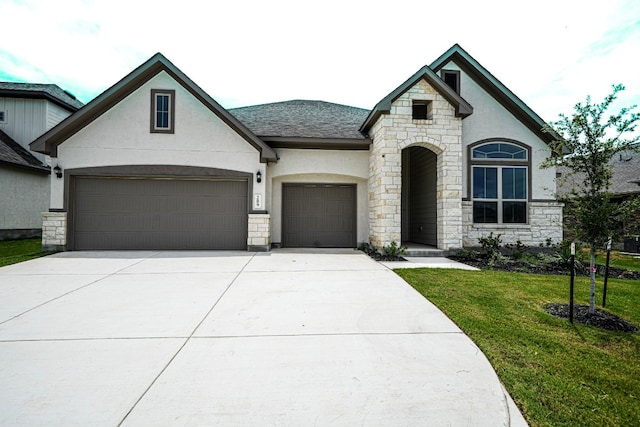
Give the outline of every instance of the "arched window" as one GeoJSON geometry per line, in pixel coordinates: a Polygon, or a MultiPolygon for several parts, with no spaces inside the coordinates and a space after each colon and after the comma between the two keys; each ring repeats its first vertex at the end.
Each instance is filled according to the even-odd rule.
{"type": "Polygon", "coordinates": [[[473,223],[527,223],[527,204],[529,189],[529,182],[528,173],[530,166],[530,157],[528,148],[519,144],[503,141],[493,141],[481,143],[471,147],[471,192],[473,203],[473,223]]]}

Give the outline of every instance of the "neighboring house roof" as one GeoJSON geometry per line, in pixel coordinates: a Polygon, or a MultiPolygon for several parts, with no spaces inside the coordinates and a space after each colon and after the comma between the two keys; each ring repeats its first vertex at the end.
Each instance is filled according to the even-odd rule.
{"type": "Polygon", "coordinates": [[[61,107],[66,109],[71,112],[75,112],[84,105],[81,101],[77,100],[74,95],[64,90],[55,84],[42,84],[30,83],[8,82],[0,82],[0,97],[25,98],[46,99],[61,107]]]}
{"type": "Polygon", "coordinates": [[[635,194],[640,194],[640,152],[629,151],[622,153],[611,162],[613,169],[613,182],[610,191],[616,195],[621,196],[635,194]]]}
{"type": "Polygon", "coordinates": [[[269,143],[273,147],[340,148],[350,149],[359,148],[367,149],[370,141],[357,130],[370,111],[364,109],[321,101],[299,100],[286,101],[231,109],[228,111],[235,116],[264,141],[269,143]]]}
{"type": "MultiPolygon", "coordinates": [[[[632,151],[627,151],[613,158],[609,164],[612,168],[613,175],[612,178],[612,184],[609,190],[615,196],[622,197],[636,194],[640,194],[640,152],[632,151]]],[[[556,171],[564,177],[559,181],[558,190],[559,194],[565,194],[570,191],[572,186],[576,186],[583,182],[582,174],[569,175],[569,170],[565,167],[559,167],[556,171]]]]}
{"type": "Polygon", "coordinates": [[[360,131],[366,134],[382,114],[388,114],[391,109],[391,104],[419,81],[423,79],[425,80],[454,106],[456,117],[466,117],[473,113],[473,107],[440,78],[432,69],[425,65],[417,72],[378,103],[369,114],[361,126],[360,131]]]}
{"type": "Polygon", "coordinates": [[[49,173],[49,167],[44,165],[28,151],[4,132],[0,129],[0,164],[21,168],[28,169],[32,171],[47,174],[49,173]]]}
{"type": "Polygon", "coordinates": [[[211,111],[260,152],[260,161],[265,162],[277,160],[277,155],[272,149],[212,98],[166,58],[162,54],[158,53],[86,105],[85,107],[73,114],[30,144],[32,150],[56,157],[58,146],[86,126],[99,117],[142,85],[162,71],[166,72],[211,111]]]}
{"type": "Polygon", "coordinates": [[[430,65],[430,69],[437,73],[448,63],[452,61],[488,93],[490,94],[519,120],[540,138],[548,143],[557,138],[553,133],[543,132],[545,121],[540,117],[512,92],[462,48],[456,43],[430,65]]]}

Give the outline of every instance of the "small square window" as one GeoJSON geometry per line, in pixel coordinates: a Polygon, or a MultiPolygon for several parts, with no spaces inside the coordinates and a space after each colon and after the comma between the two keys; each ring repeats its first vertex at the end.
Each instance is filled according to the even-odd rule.
{"type": "Polygon", "coordinates": [[[151,94],[151,121],[150,125],[152,133],[174,133],[174,115],[175,107],[174,103],[175,91],[171,90],[162,90],[152,89],[151,94]]]}
{"type": "Polygon", "coordinates": [[[6,123],[6,111],[0,111],[0,123],[6,123]]]}
{"type": "Polygon", "coordinates": [[[432,105],[431,101],[425,100],[414,100],[412,107],[412,120],[432,120],[432,105]]]}

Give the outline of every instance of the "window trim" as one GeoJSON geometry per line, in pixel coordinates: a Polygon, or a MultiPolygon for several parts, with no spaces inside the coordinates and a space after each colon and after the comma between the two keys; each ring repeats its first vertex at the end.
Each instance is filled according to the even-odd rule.
{"type": "Polygon", "coordinates": [[[151,89],[150,119],[150,133],[158,133],[173,134],[175,130],[175,90],[151,89]],[[169,100],[168,123],[168,127],[157,127],[157,96],[168,96],[169,100]]]}
{"type": "Polygon", "coordinates": [[[4,124],[8,123],[7,116],[7,111],[5,110],[0,110],[0,124],[4,124]]]}
{"type": "Polygon", "coordinates": [[[460,86],[461,72],[458,70],[456,70],[442,69],[440,73],[441,73],[441,78],[446,84],[445,76],[446,74],[450,74],[455,76],[456,82],[456,88],[454,89],[457,94],[460,94],[460,86]]]}
{"type": "Polygon", "coordinates": [[[516,226],[528,225],[530,222],[530,214],[529,210],[532,199],[532,170],[531,147],[519,141],[506,138],[489,138],[472,143],[467,148],[467,196],[465,200],[471,201],[473,210],[473,202],[476,200],[473,196],[473,167],[494,167],[498,168],[499,182],[501,186],[502,178],[502,167],[521,167],[526,168],[526,190],[527,194],[525,199],[508,199],[505,201],[524,201],[526,204],[526,221],[523,223],[507,223],[503,222],[502,208],[502,188],[498,187],[498,199],[477,199],[479,201],[489,201],[494,200],[498,202],[498,222],[494,223],[479,223],[473,222],[473,212],[472,215],[472,225],[488,224],[516,226]],[[526,150],[526,160],[518,159],[504,159],[500,158],[492,159],[473,159],[473,149],[488,143],[504,143],[516,145],[526,150]]]}

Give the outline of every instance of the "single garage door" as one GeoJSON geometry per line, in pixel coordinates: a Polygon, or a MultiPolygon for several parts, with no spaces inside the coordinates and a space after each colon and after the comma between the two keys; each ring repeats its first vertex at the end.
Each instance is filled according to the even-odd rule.
{"type": "Polygon", "coordinates": [[[283,184],[283,246],[290,247],[356,247],[356,185],[316,184],[283,184]]]}
{"type": "Polygon", "coordinates": [[[76,177],[73,192],[73,248],[77,250],[118,249],[247,249],[247,180],[158,179],[140,178],[76,177]]]}

